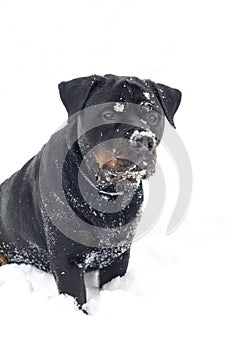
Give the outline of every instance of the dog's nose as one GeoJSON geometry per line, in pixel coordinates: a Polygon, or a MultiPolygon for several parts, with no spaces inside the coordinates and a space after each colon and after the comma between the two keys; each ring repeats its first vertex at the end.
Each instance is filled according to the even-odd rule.
{"type": "Polygon", "coordinates": [[[147,148],[148,150],[152,150],[152,149],[154,145],[154,140],[151,136],[138,134],[139,135],[136,135],[131,139],[134,146],[139,147],[143,147],[143,146],[147,148]]]}

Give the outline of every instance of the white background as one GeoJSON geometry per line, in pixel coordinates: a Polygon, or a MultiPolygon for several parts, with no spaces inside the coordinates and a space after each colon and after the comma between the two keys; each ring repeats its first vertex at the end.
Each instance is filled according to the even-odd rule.
{"type": "MultiPolygon", "coordinates": [[[[233,76],[232,31],[232,1],[137,0],[99,1],[0,0],[0,183],[16,171],[31,157],[38,152],[49,137],[66,118],[66,113],[59,97],[57,86],[60,81],[93,74],[102,74],[132,75],[153,80],[180,89],[184,95],[175,119],[177,130],[187,148],[192,163],[194,179],[193,198],[187,217],[181,226],[169,237],[163,234],[170,217],[171,205],[174,201],[172,193],[177,183],[175,171],[167,174],[168,190],[168,204],[160,223],[151,233],[135,244],[128,274],[123,279],[114,281],[100,293],[96,291],[89,302],[91,316],[87,317],[74,309],[72,300],[58,295],[52,278],[32,268],[21,266],[7,266],[0,269],[0,304],[1,316],[0,339],[2,348],[36,349],[42,346],[85,348],[110,348],[143,347],[149,349],[232,349],[233,301],[232,271],[233,267],[232,212],[232,80],[233,76]]],[[[160,162],[166,158],[162,149],[158,154],[160,162]]]]}

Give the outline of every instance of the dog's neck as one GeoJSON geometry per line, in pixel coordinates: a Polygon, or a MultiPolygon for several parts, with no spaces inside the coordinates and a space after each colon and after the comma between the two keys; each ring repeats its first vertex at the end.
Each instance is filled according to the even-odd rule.
{"type": "Polygon", "coordinates": [[[63,187],[68,203],[75,213],[79,216],[85,217],[84,219],[94,225],[101,227],[109,223],[111,227],[118,227],[119,223],[123,225],[127,224],[129,218],[136,218],[140,212],[143,199],[143,191],[141,181],[138,186],[138,187],[131,191],[131,197],[126,206],[128,192],[117,191],[117,188],[99,188],[97,182],[92,180],[95,179],[95,175],[91,174],[91,168],[89,171],[86,167],[81,169],[81,166],[83,158],[78,149],[78,145],[75,145],[74,148],[69,150],[66,160],[63,166],[63,187]],[[114,208],[112,212],[107,211],[103,208],[108,208],[110,204],[114,208]],[[93,209],[95,213],[93,216],[93,209]]]}
{"type": "Polygon", "coordinates": [[[90,185],[93,188],[100,194],[98,195],[105,196],[107,200],[107,198],[110,197],[109,199],[114,199],[114,197],[116,197],[120,195],[124,195],[124,192],[122,191],[116,191],[114,192],[106,191],[102,189],[98,186],[94,184],[90,178],[89,178],[87,174],[85,174],[79,167],[79,171],[83,177],[90,185]]]}

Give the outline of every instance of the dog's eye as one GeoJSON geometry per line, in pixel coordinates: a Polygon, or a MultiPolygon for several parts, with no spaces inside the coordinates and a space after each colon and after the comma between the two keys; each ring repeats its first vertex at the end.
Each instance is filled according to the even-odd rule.
{"type": "Polygon", "coordinates": [[[107,120],[115,120],[116,119],[114,114],[112,114],[114,113],[110,111],[108,112],[104,112],[103,115],[104,119],[107,120]]]}
{"type": "Polygon", "coordinates": [[[158,115],[154,113],[150,113],[148,116],[148,119],[149,123],[156,124],[158,121],[158,115]]]}

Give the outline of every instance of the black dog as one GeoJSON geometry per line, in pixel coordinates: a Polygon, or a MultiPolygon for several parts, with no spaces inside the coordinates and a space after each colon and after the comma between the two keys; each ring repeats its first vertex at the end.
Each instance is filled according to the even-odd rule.
{"type": "Polygon", "coordinates": [[[84,281],[84,272],[99,269],[99,287],[117,276],[123,276],[127,269],[132,241],[138,221],[143,200],[142,179],[154,174],[156,159],[156,147],[162,138],[165,116],[174,128],[173,118],[181,99],[180,91],[161,84],[157,84],[149,80],[141,80],[135,77],[109,75],[102,76],[95,75],[61,83],[59,87],[60,95],[69,115],[67,124],[53,135],[47,145],[19,171],[1,185],[0,190],[0,265],[9,262],[32,264],[45,271],[52,271],[60,293],[66,293],[76,298],[78,305],[82,306],[86,301],[86,293],[84,281]]]}

